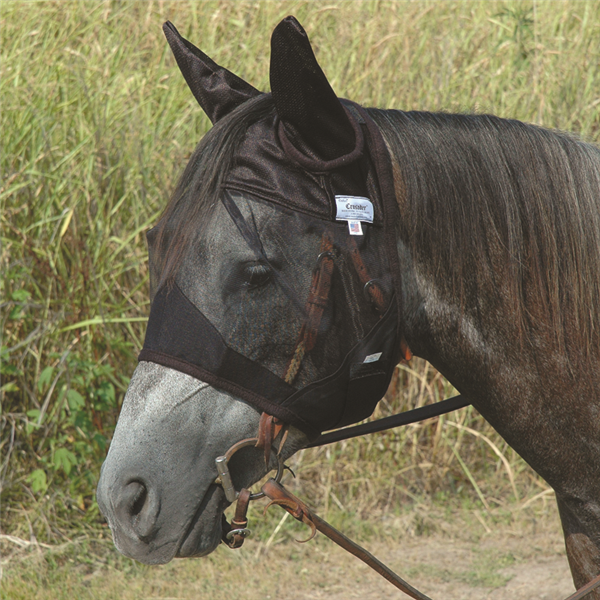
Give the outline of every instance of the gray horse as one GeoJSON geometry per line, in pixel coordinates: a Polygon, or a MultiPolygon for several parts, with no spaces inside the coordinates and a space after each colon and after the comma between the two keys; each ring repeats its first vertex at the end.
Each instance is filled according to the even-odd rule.
{"type": "MultiPolygon", "coordinates": [[[[393,366],[411,351],[432,363],[556,491],[574,583],[579,587],[600,573],[600,150],[568,135],[486,115],[459,115],[365,109],[337,98],[320,70],[302,27],[290,16],[275,29],[272,41],[271,94],[263,94],[213,62],[166,23],[165,32],[189,86],[214,125],[195,151],[159,224],[149,233],[152,309],[145,346],[130,384],[98,486],[98,502],[121,552],[144,563],[165,563],[176,557],[202,556],[214,551],[222,537],[222,514],[228,503],[216,478],[215,459],[239,440],[255,436],[262,411],[291,425],[283,453],[288,458],[322,431],[365,419],[385,392],[393,366]]],[[[250,486],[266,473],[262,452],[248,448],[230,462],[236,488],[250,486]]]]}

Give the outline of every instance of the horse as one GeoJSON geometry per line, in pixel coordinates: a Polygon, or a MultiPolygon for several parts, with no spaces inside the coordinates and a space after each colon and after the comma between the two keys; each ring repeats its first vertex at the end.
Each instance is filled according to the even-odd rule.
{"type": "MultiPolygon", "coordinates": [[[[215,459],[237,442],[255,435],[263,412],[289,427],[281,458],[289,458],[322,432],[368,418],[383,395],[396,364],[414,354],[433,364],[555,491],[574,583],[578,588],[600,573],[600,149],[572,135],[486,114],[450,114],[365,108],[336,96],[315,57],[306,33],[294,17],[285,18],[272,32],[269,93],[263,93],[213,61],[166,22],[164,32],[190,89],[214,125],[195,149],[158,224],[148,234],[152,307],[144,347],[130,383],[97,488],[97,499],[119,552],[147,564],[165,563],[176,557],[206,556],[220,544],[223,512],[230,502],[216,481],[215,459]]],[[[272,465],[260,449],[248,448],[232,457],[230,467],[236,490],[260,480],[272,465]]]]}

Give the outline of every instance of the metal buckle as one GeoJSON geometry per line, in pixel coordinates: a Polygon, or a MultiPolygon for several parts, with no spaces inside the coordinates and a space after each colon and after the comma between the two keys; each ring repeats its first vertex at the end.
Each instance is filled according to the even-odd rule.
{"type": "Polygon", "coordinates": [[[380,289],[381,290],[383,290],[382,283],[380,279],[374,278],[366,282],[363,289],[363,293],[369,298],[369,294],[368,293],[370,288],[374,286],[380,289]]]}
{"type": "Polygon", "coordinates": [[[317,265],[318,267],[324,258],[330,258],[333,262],[336,258],[335,252],[332,250],[327,250],[320,253],[317,258],[317,265]]]}
{"type": "Polygon", "coordinates": [[[234,535],[238,534],[245,539],[246,538],[251,536],[251,530],[247,528],[243,528],[239,529],[233,529],[228,532],[225,536],[227,540],[231,540],[232,539],[234,535]]]}

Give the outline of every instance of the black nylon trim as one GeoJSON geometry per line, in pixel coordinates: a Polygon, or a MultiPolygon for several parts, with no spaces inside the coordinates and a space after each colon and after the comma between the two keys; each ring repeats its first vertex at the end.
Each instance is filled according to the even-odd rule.
{"type": "MultiPolygon", "coordinates": [[[[249,185],[244,185],[227,181],[221,188],[222,191],[228,190],[237,192],[243,194],[249,194],[265,202],[277,205],[279,207],[285,210],[301,213],[317,219],[323,220],[326,218],[322,212],[318,210],[311,210],[305,207],[295,206],[291,202],[286,202],[276,196],[270,197],[261,190],[249,185]]],[[[330,216],[326,219],[331,220],[330,216]]]]}
{"type": "MultiPolygon", "coordinates": [[[[309,439],[314,439],[320,432],[301,419],[293,412],[278,404],[268,401],[262,396],[253,392],[242,386],[220,377],[196,365],[163,353],[142,348],[137,360],[151,362],[173,369],[191,376],[216,388],[220,389],[246,401],[261,410],[275,416],[283,421],[296,427],[305,433],[309,439]]],[[[259,365],[254,365],[259,369],[259,365]]]]}
{"type": "Polygon", "coordinates": [[[399,219],[399,210],[395,190],[391,158],[384,139],[378,127],[361,105],[354,104],[365,122],[368,134],[368,147],[377,175],[377,183],[380,189],[384,213],[384,237],[396,298],[398,310],[397,337],[397,360],[401,359],[400,344],[403,334],[403,311],[400,263],[398,255],[396,225],[399,219]]]}

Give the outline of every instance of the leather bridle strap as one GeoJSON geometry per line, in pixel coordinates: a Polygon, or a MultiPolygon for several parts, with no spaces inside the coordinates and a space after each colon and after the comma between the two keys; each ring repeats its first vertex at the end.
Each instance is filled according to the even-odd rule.
{"type": "Polygon", "coordinates": [[[580,588],[573,594],[564,600],[579,600],[587,596],[591,592],[599,587],[600,587],[600,574],[592,580],[580,588]]]}
{"type": "Polygon", "coordinates": [[[271,449],[274,441],[282,431],[284,432],[279,445],[278,456],[281,452],[281,450],[287,438],[288,426],[275,417],[264,412],[260,416],[257,440],[255,446],[257,448],[263,449],[266,469],[269,469],[270,463],[271,449]]]}
{"type": "Polygon", "coordinates": [[[234,519],[229,525],[224,513],[222,517],[222,541],[228,546],[233,549],[240,548],[249,532],[247,528],[248,523],[247,514],[247,510],[251,495],[250,491],[244,488],[240,492],[238,496],[234,519]]]}
{"type": "Polygon", "coordinates": [[[267,508],[272,505],[279,505],[295,518],[311,527],[313,533],[309,539],[313,537],[318,530],[341,547],[361,560],[401,591],[416,600],[431,600],[430,598],[416,589],[396,574],[365,549],[348,538],[309,509],[303,502],[274,480],[270,479],[263,485],[262,490],[271,500],[267,508]]]}
{"type": "MultiPolygon", "coordinates": [[[[362,258],[358,247],[352,236],[348,236],[347,245],[357,274],[364,287],[365,292],[368,296],[378,312],[382,315],[385,311],[386,305],[384,294],[377,280],[371,278],[362,258]]],[[[399,346],[401,362],[406,362],[410,361],[413,355],[404,337],[401,337],[399,346]]]]}
{"type": "Polygon", "coordinates": [[[319,256],[317,260],[317,265],[314,270],[310,288],[305,308],[306,318],[299,334],[294,353],[286,369],[284,380],[287,384],[293,384],[306,353],[312,350],[316,342],[323,314],[327,305],[331,288],[331,283],[334,267],[333,243],[329,232],[325,232],[322,237],[319,256]]]}
{"type": "MultiPolygon", "coordinates": [[[[293,355],[288,364],[283,378],[286,384],[293,384],[306,354],[312,350],[316,343],[323,315],[329,301],[334,267],[334,248],[331,231],[327,231],[322,235],[320,250],[305,307],[305,320],[300,331],[293,355]]],[[[362,258],[357,245],[353,238],[349,237],[346,243],[356,272],[370,300],[380,314],[384,314],[386,307],[384,294],[377,280],[371,278],[362,258]]],[[[400,341],[400,353],[403,362],[408,362],[412,357],[412,353],[403,337],[400,341]]]]}
{"type": "Polygon", "coordinates": [[[347,245],[357,274],[366,292],[380,314],[384,313],[386,309],[386,303],[384,295],[376,280],[371,278],[362,258],[358,247],[354,239],[350,236],[347,240],[347,245]]]}

